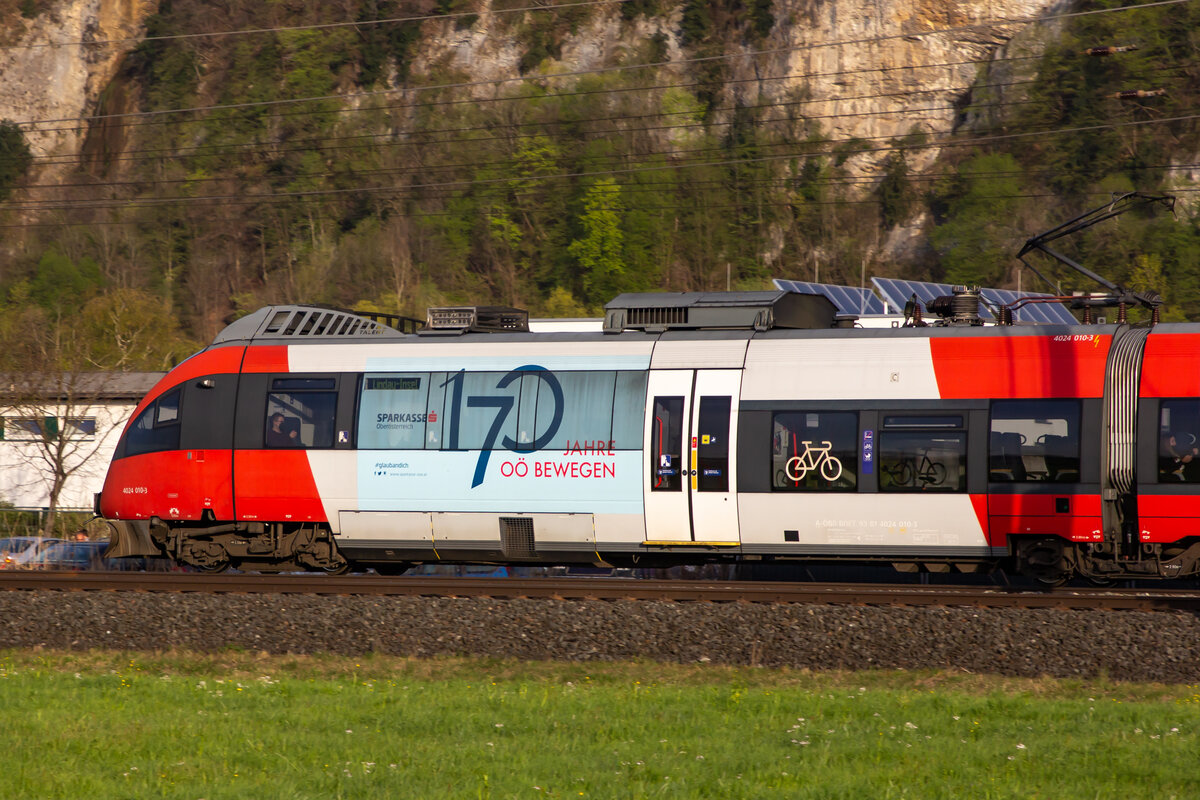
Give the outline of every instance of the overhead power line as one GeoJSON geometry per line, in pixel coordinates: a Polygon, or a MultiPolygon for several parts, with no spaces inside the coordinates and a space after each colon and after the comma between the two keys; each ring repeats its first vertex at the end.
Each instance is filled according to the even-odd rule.
{"type": "Polygon", "coordinates": [[[1001,19],[971,25],[921,31],[761,49],[669,61],[637,64],[485,80],[410,87],[402,87],[327,95],[148,111],[97,115],[81,118],[75,117],[20,121],[16,124],[27,126],[48,123],[72,122],[147,117],[208,111],[271,107],[329,100],[346,100],[409,92],[422,92],[519,83],[554,81],[586,76],[703,63],[851,45],[877,44],[882,42],[968,32],[1005,25],[1030,24],[1098,14],[1142,10],[1155,7],[1178,5],[1193,0],[1158,0],[1158,2],[1088,11],[1046,15],[1038,17],[1001,19]]]}
{"type": "MultiPolygon", "coordinates": [[[[160,197],[113,200],[102,199],[67,202],[47,200],[12,205],[10,209],[19,211],[154,207],[166,205],[256,205],[277,200],[343,196],[366,193],[409,192],[432,189],[461,189],[518,183],[532,185],[555,180],[568,180],[640,174],[670,170],[681,170],[764,163],[829,154],[828,149],[806,153],[775,154],[746,158],[730,158],[717,160],[584,171],[536,176],[508,176],[484,179],[458,179],[403,186],[383,185],[276,192],[254,195],[244,193],[187,197],[160,197]]],[[[930,147],[951,148],[1041,137],[1198,120],[1200,113],[1156,120],[1143,120],[1040,131],[988,135],[969,139],[940,141],[935,143],[862,148],[848,151],[845,155],[895,150],[916,150],[930,147]]],[[[839,143],[824,143],[835,148],[839,143]]]]}
{"type": "MultiPolygon", "coordinates": [[[[121,162],[157,161],[166,156],[172,158],[214,158],[226,155],[237,156],[244,150],[269,150],[272,158],[287,153],[319,150],[324,153],[368,146],[387,148],[466,144],[536,137],[552,127],[606,122],[617,123],[660,118],[695,116],[695,111],[683,111],[573,118],[569,120],[537,119],[500,124],[490,121],[479,125],[411,130],[401,136],[395,133],[331,135],[268,142],[258,139],[248,141],[174,148],[124,148],[118,153],[82,158],[86,161],[121,162]],[[427,138],[435,134],[470,134],[485,131],[492,135],[436,139],[427,138]],[[520,133],[525,128],[535,129],[533,133],[520,133]]],[[[725,106],[709,109],[710,114],[742,110],[795,109],[818,103],[838,103],[885,98],[907,98],[944,91],[940,89],[914,89],[907,91],[848,96],[832,100],[812,98],[761,103],[754,106],[725,106]]],[[[756,119],[755,124],[822,122],[826,120],[856,119],[894,114],[895,109],[878,110],[756,119]]],[[[731,119],[629,128],[613,127],[612,133],[668,132],[674,130],[723,128],[738,124],[731,119]]],[[[964,109],[975,113],[1029,105],[1032,101],[973,102],[964,109]]],[[[974,94],[1031,85],[1033,80],[972,85],[974,94]]],[[[34,164],[77,164],[81,159],[79,154],[34,156],[34,164]]],[[[908,110],[909,114],[927,116],[933,113],[961,110],[958,106],[927,106],[908,110]]],[[[1179,64],[1158,68],[1155,73],[1190,68],[1195,64],[1179,64]]],[[[697,84],[675,84],[666,88],[693,86],[697,84]]],[[[749,81],[777,80],[770,76],[749,81]]],[[[196,124],[175,121],[169,124],[196,124]]]]}
{"type": "MultiPolygon", "coordinates": [[[[98,48],[150,42],[166,42],[283,33],[287,33],[352,28],[356,29],[433,20],[449,20],[482,16],[482,12],[449,12],[443,13],[389,18],[374,20],[362,20],[293,26],[283,26],[236,30],[162,35],[104,40],[100,39],[0,45],[0,51],[11,50],[53,48],[75,46],[98,48]]],[[[583,0],[579,2],[549,5],[526,6],[508,9],[488,9],[486,15],[498,15],[532,12],[555,12],[565,9],[600,6],[618,6],[633,0],[583,0]]]]}

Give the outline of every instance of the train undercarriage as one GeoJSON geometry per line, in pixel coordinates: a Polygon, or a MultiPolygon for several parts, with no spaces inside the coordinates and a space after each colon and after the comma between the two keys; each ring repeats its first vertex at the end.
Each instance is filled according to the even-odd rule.
{"type": "Polygon", "coordinates": [[[1167,544],[1144,543],[1122,546],[1109,542],[1085,543],[1080,544],[1068,542],[1058,537],[1034,537],[1017,538],[1013,546],[1016,566],[1022,574],[1044,585],[1057,585],[1077,576],[1098,584],[1130,579],[1175,579],[1200,575],[1200,541],[1188,540],[1167,544]]]}
{"type": "Polygon", "coordinates": [[[314,571],[334,575],[348,571],[352,565],[339,553],[328,528],[319,524],[249,523],[171,525],[154,516],[147,522],[109,520],[113,533],[108,556],[167,555],[178,563],[204,572],[221,572],[230,568],[262,572],[314,571]]]}
{"type": "MultiPolygon", "coordinates": [[[[382,574],[401,574],[413,565],[408,562],[360,565],[348,561],[340,552],[328,527],[318,524],[198,522],[172,526],[156,516],[148,521],[108,520],[112,533],[108,557],[167,555],[180,564],[205,572],[220,572],[231,568],[262,572],[312,571],[338,575],[360,566],[370,566],[382,574]]],[[[959,573],[984,572],[1008,567],[1042,585],[1055,586],[1078,576],[1099,585],[1130,579],[1175,579],[1200,575],[1200,539],[1190,539],[1164,545],[1148,543],[1121,546],[1110,543],[1073,543],[1056,536],[1012,537],[1008,558],[971,560],[915,559],[889,562],[899,572],[959,573]]],[[[637,560],[636,566],[652,566],[650,560],[637,560]]],[[[675,566],[673,560],[653,566],[675,566]]],[[[826,562],[819,558],[806,558],[814,562],[826,562]]],[[[854,559],[834,558],[834,563],[854,559]]]]}

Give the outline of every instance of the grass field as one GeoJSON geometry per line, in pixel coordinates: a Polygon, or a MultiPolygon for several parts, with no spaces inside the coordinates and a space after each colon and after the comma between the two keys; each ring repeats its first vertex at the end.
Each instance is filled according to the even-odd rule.
{"type": "Polygon", "coordinates": [[[1200,687],[1009,679],[948,673],[807,673],[704,665],[515,663],[478,660],[259,656],[244,653],[148,655],[11,651],[0,654],[0,718],[5,732],[0,797],[13,798],[631,798],[1200,798],[1200,687]]]}

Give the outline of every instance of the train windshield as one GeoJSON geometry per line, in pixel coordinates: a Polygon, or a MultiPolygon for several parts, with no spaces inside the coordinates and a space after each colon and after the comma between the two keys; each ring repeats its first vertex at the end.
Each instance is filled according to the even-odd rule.
{"type": "Polygon", "coordinates": [[[178,449],[180,438],[180,406],[181,390],[177,388],[162,396],[143,410],[134,421],[126,433],[124,455],[129,456],[160,451],[178,449]]]}

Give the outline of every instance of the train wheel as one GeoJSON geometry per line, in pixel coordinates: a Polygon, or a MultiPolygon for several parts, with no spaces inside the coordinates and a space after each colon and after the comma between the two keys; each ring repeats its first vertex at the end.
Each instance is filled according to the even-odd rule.
{"type": "Polygon", "coordinates": [[[189,565],[193,569],[198,572],[206,574],[217,574],[225,572],[229,569],[231,565],[229,561],[225,561],[217,564],[199,565],[189,565]]]}
{"type": "Polygon", "coordinates": [[[1018,566],[1022,574],[1047,588],[1057,587],[1065,583],[1070,577],[1070,570],[1065,557],[1063,542],[1056,538],[1046,538],[1038,540],[1023,542],[1018,554],[1018,566]]]}
{"type": "Polygon", "coordinates": [[[333,566],[318,568],[318,571],[326,575],[335,576],[344,574],[350,571],[352,565],[347,561],[343,561],[341,564],[333,566]]]}

